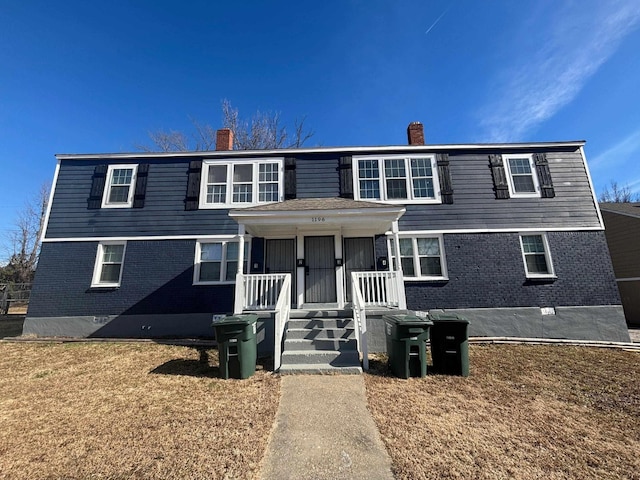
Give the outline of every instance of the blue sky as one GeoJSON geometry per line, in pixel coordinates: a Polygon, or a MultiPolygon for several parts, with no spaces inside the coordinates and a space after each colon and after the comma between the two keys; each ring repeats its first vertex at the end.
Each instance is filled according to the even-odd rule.
{"type": "Polygon", "coordinates": [[[247,117],[257,110],[281,112],[285,119],[305,117],[315,134],[308,146],[405,144],[407,123],[417,120],[424,123],[427,143],[587,140],[586,151],[597,191],[613,179],[640,193],[640,3],[636,0],[530,0],[381,1],[377,0],[308,2],[247,0],[240,2],[144,0],[78,1],[0,0],[0,236],[6,235],[17,209],[54,175],[55,153],[126,152],[147,141],[148,130],[189,130],[191,117],[218,128],[221,122],[220,103],[225,97],[247,117]]]}

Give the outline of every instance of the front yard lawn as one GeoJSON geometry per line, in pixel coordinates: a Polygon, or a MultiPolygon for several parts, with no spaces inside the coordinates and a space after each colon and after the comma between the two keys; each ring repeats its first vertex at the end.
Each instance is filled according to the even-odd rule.
{"type": "Polygon", "coordinates": [[[248,380],[222,380],[217,378],[217,351],[210,350],[209,364],[200,363],[198,351],[189,348],[154,344],[83,343],[51,344],[0,343],[0,479],[82,479],[253,478],[258,472],[279,402],[279,378],[261,370],[248,380]]]}
{"type": "Polygon", "coordinates": [[[595,348],[556,346],[492,346],[471,346],[470,354],[471,376],[467,378],[439,376],[402,380],[388,376],[383,357],[372,364],[372,374],[365,375],[369,405],[393,462],[394,474],[400,479],[535,479],[640,479],[640,353],[595,348]]]}

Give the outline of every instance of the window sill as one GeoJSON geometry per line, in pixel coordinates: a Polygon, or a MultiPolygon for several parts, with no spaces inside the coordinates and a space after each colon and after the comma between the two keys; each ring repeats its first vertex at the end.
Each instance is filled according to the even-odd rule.
{"type": "Polygon", "coordinates": [[[402,278],[406,282],[418,282],[445,283],[449,281],[449,277],[406,277],[406,276],[402,278]]]}
{"type": "Polygon", "coordinates": [[[556,281],[558,277],[554,275],[547,275],[545,276],[527,276],[526,278],[526,282],[524,283],[530,284],[551,283],[555,282],[556,281]]]}
{"type": "Polygon", "coordinates": [[[128,203],[126,204],[103,204],[101,208],[106,209],[117,209],[132,208],[132,203],[128,203]]]}
{"type": "Polygon", "coordinates": [[[371,202],[375,203],[390,204],[406,205],[419,204],[442,204],[441,198],[431,199],[394,199],[390,200],[376,199],[361,198],[357,198],[356,201],[371,202]]]}
{"type": "Polygon", "coordinates": [[[229,285],[235,285],[236,281],[226,281],[222,282],[218,281],[216,282],[194,282],[193,281],[192,286],[204,286],[229,285]]]}
{"type": "Polygon", "coordinates": [[[93,285],[93,284],[89,287],[88,291],[99,291],[103,292],[108,291],[115,291],[119,289],[120,288],[120,284],[97,284],[93,285]]]}
{"type": "Polygon", "coordinates": [[[224,204],[212,204],[200,203],[198,207],[200,209],[239,209],[267,205],[280,203],[284,200],[280,200],[278,201],[251,203],[224,204]]]}

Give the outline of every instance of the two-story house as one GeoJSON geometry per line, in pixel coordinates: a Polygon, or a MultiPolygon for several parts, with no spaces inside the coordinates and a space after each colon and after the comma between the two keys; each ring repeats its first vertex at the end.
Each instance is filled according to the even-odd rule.
{"type": "MultiPolygon", "coordinates": [[[[408,125],[409,146],[327,147],[255,151],[232,151],[231,131],[219,130],[217,151],[177,153],[60,154],[57,164],[40,257],[24,332],[42,335],[113,337],[210,337],[212,314],[263,311],[261,340],[280,356],[281,336],[289,337],[293,317],[355,317],[359,349],[368,337],[370,349],[384,349],[384,333],[377,309],[444,310],[462,313],[470,322],[470,335],[587,339],[629,341],[600,214],[580,141],[546,143],[425,145],[422,124],[408,125]]],[[[341,333],[324,332],[329,340],[341,333]]],[[[310,336],[299,331],[301,342],[310,336]]]]}

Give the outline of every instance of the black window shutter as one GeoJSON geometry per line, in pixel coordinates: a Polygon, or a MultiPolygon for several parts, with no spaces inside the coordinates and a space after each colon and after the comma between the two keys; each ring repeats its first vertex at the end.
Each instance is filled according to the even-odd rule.
{"type": "Polygon", "coordinates": [[[285,200],[295,199],[297,195],[296,176],[296,158],[284,158],[284,167],[285,171],[284,176],[284,196],[285,200]]]}
{"type": "Polygon", "coordinates": [[[496,199],[506,199],[510,198],[508,186],[505,169],[503,162],[502,156],[498,154],[488,155],[494,184],[494,188],[496,199]]]}
{"type": "Polygon", "coordinates": [[[548,161],[545,153],[536,153],[534,156],[534,162],[536,166],[536,170],[541,190],[541,198],[555,198],[555,193],[549,169],[548,161]]]}
{"type": "Polygon", "coordinates": [[[138,165],[136,182],[135,187],[133,204],[133,208],[142,208],[144,207],[149,166],[148,162],[138,165]]]}
{"type": "Polygon", "coordinates": [[[101,207],[105,184],[107,169],[107,164],[95,166],[94,173],[92,179],[92,184],[89,198],[88,199],[88,209],[100,209],[101,207]]]}
{"type": "Polygon", "coordinates": [[[185,210],[198,210],[199,200],[200,185],[202,166],[202,160],[194,160],[189,163],[187,192],[185,200],[185,210]]]}
{"type": "Polygon", "coordinates": [[[340,197],[345,198],[354,198],[353,184],[352,156],[346,156],[344,157],[340,157],[338,169],[339,173],[340,189],[340,197]]]}
{"type": "Polygon", "coordinates": [[[446,154],[437,154],[436,158],[440,185],[442,204],[453,204],[453,191],[450,173],[449,160],[449,155],[445,153],[446,154]]]}

